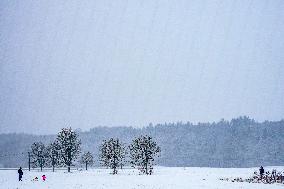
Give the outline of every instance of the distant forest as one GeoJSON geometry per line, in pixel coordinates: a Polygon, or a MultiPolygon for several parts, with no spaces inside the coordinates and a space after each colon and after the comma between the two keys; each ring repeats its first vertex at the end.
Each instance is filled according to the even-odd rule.
{"type": "MultiPolygon", "coordinates": [[[[156,164],[163,166],[181,166],[210,167],[246,167],[276,165],[284,165],[284,120],[278,121],[270,121],[258,122],[246,116],[243,116],[227,121],[223,119],[218,122],[193,124],[189,122],[185,123],[182,122],[158,124],[156,125],[150,124],[146,127],[141,128],[125,127],[95,127],[86,132],[77,131],[82,142],[82,152],[89,151],[93,153],[95,160],[95,166],[99,166],[98,157],[99,151],[99,147],[104,139],[108,139],[111,137],[119,138],[124,143],[129,144],[134,137],[146,134],[152,136],[161,148],[161,157],[157,159],[156,164]]],[[[28,163],[28,152],[33,142],[41,141],[46,144],[55,139],[56,135],[40,135],[18,134],[0,134],[0,167],[18,167],[20,166],[27,167],[28,163]]]]}

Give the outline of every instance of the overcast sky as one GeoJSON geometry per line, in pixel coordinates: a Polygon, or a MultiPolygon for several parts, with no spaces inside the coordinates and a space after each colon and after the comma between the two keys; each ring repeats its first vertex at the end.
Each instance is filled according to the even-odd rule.
{"type": "Polygon", "coordinates": [[[152,123],[180,121],[202,122],[207,121],[217,121],[223,118],[228,119],[242,115],[247,115],[259,121],[268,120],[281,120],[284,116],[284,0],[216,0],[132,0],[48,1],[15,1],[1,0],[0,5],[0,132],[55,133],[62,127],[70,126],[85,130],[99,125],[116,126],[120,125],[143,126],[152,123]]]}

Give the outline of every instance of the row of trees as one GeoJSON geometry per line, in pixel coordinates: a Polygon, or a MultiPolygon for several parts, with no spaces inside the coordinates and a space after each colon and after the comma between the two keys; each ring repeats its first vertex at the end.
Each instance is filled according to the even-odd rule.
{"type": "Polygon", "coordinates": [[[105,140],[100,147],[100,153],[101,151],[100,160],[102,165],[112,169],[113,170],[113,174],[117,174],[117,168],[122,167],[129,162],[125,159],[129,153],[130,163],[132,167],[136,168],[144,174],[152,174],[153,170],[153,166],[155,159],[155,157],[160,155],[161,149],[157,144],[151,137],[146,135],[147,136],[142,136],[135,138],[129,146],[127,146],[119,141],[119,139],[110,138],[109,140],[105,140]]]}
{"type": "MultiPolygon", "coordinates": [[[[100,157],[99,157],[101,165],[111,169],[113,174],[117,174],[117,169],[129,164],[133,167],[139,169],[142,173],[147,174],[152,174],[153,170],[154,158],[160,154],[161,150],[155,141],[149,136],[145,135],[134,139],[130,145],[128,146],[120,141],[119,139],[110,138],[109,140],[104,140],[100,148],[100,157]]],[[[58,134],[56,139],[51,143],[46,146],[41,142],[36,142],[32,144],[30,154],[31,163],[33,167],[41,167],[41,171],[43,167],[52,167],[54,172],[54,168],[64,166],[68,168],[68,172],[70,172],[70,168],[73,164],[75,160],[77,160],[81,152],[81,142],[76,132],[75,132],[70,128],[63,128],[58,134]]],[[[81,156],[80,161],[81,164],[85,164],[87,170],[88,165],[92,165],[94,161],[93,155],[88,151],[81,156]]]]}
{"type": "Polygon", "coordinates": [[[68,168],[68,172],[70,172],[70,168],[73,162],[73,161],[77,159],[81,151],[80,144],[81,146],[81,141],[80,141],[76,132],[75,132],[70,128],[63,128],[58,134],[56,139],[53,142],[46,146],[41,142],[36,142],[32,144],[30,153],[31,163],[33,167],[40,167],[42,171],[43,166],[44,167],[51,167],[52,165],[53,171],[56,166],[67,166],[68,168]]]}

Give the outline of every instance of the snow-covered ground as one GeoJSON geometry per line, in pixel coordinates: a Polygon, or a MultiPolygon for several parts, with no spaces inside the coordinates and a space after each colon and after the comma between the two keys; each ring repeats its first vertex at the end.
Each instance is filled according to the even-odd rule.
{"type": "MultiPolygon", "coordinates": [[[[135,169],[129,169],[119,170],[118,175],[111,175],[109,169],[91,169],[87,171],[83,171],[73,170],[72,173],[67,173],[62,170],[58,170],[55,172],[47,171],[41,172],[34,170],[30,172],[24,169],[24,175],[22,183],[17,181],[18,177],[16,170],[0,170],[0,189],[39,189],[43,188],[56,189],[180,189],[196,189],[200,188],[213,189],[221,189],[225,188],[232,189],[240,189],[254,188],[263,189],[268,188],[272,189],[279,188],[284,188],[284,184],[272,184],[240,183],[224,181],[218,180],[221,178],[230,178],[241,177],[246,178],[252,175],[252,173],[258,168],[205,168],[189,167],[183,168],[155,167],[155,174],[150,176],[144,175],[140,175],[135,169]],[[40,177],[44,174],[47,176],[47,180],[43,182],[40,177]],[[40,178],[40,181],[31,181],[36,176],[40,178]]],[[[283,171],[284,167],[276,167],[278,171],[283,171]]],[[[270,171],[273,167],[269,167],[270,171]]]]}

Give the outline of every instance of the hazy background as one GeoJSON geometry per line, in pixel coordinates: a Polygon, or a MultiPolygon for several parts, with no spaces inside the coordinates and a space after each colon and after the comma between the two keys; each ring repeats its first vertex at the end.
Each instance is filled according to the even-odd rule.
{"type": "Polygon", "coordinates": [[[161,0],[69,1],[11,1],[1,0],[0,5],[0,133],[13,132],[40,133],[56,133],[61,127],[70,126],[85,130],[98,125],[116,126],[121,125],[143,126],[151,122],[188,121],[209,121],[232,118],[241,115],[248,115],[260,121],[282,119],[284,114],[284,0],[241,0],[237,1],[189,0],[167,1],[161,0]]]}

